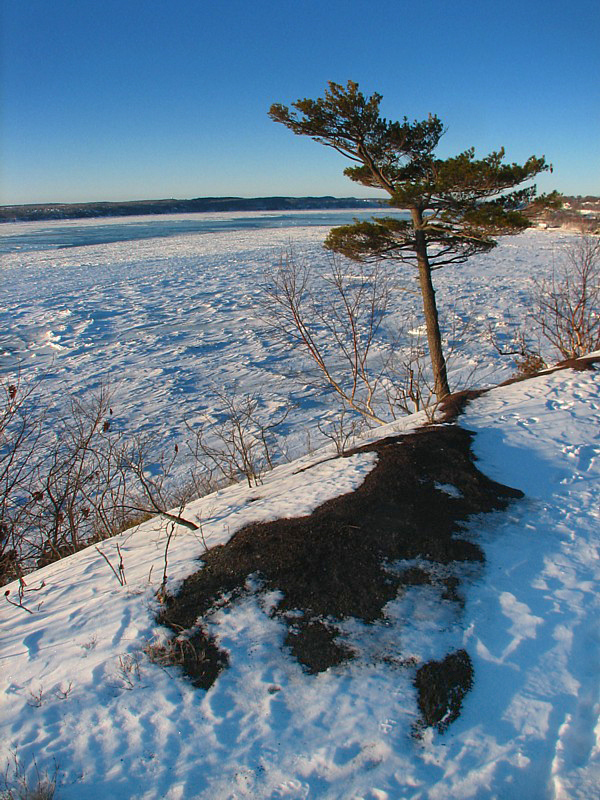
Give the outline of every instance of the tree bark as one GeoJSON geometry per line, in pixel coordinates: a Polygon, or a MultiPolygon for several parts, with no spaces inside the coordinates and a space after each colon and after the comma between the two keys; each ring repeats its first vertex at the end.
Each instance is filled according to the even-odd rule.
{"type": "Polygon", "coordinates": [[[427,249],[427,245],[424,232],[420,227],[421,221],[421,214],[415,209],[412,214],[415,231],[415,251],[417,258],[420,288],[422,298],[428,344],[434,379],[434,389],[438,403],[450,393],[445,359],[443,353],[438,314],[427,249]]]}

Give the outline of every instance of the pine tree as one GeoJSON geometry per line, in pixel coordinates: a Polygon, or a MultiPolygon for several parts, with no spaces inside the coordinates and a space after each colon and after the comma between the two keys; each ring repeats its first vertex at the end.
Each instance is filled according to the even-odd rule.
{"type": "Polygon", "coordinates": [[[268,116],[300,135],[306,135],[336,150],[355,164],[343,170],[349,178],[364,186],[383,189],[389,196],[389,205],[410,212],[410,219],[384,217],[333,228],[325,241],[325,247],[357,261],[391,259],[412,264],[417,268],[437,401],[450,393],[442,345],[432,272],[448,265],[462,263],[472,256],[495,248],[497,236],[518,233],[529,227],[536,211],[561,202],[557,193],[538,196],[534,185],[518,188],[540,173],[551,169],[543,157],[532,156],[522,165],[504,162],[504,148],[477,160],[473,148],[447,159],[435,158],[434,152],[444,132],[443,124],[435,114],[422,121],[389,121],[380,115],[381,94],[364,97],[355,82],[349,80],[346,87],[330,82],[323,98],[298,100],[291,109],[281,104],[272,105],[268,116]]]}

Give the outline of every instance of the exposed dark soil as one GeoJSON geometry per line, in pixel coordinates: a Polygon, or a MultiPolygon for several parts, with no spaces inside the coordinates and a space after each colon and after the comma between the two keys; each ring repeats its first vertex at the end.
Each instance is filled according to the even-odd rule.
{"type": "MultiPolygon", "coordinates": [[[[352,650],[337,639],[336,622],[353,616],[369,623],[383,617],[385,605],[406,586],[433,582],[427,568],[389,569],[392,562],[419,557],[440,564],[484,560],[483,552],[474,542],[459,535],[470,515],[502,509],[513,499],[523,496],[521,492],[491,481],[475,467],[470,445],[473,434],[455,425],[427,427],[415,433],[384,439],[349,453],[375,451],[379,461],[357,490],[327,502],[308,516],[247,525],[225,544],[212,548],[202,557],[203,567],[186,579],[177,595],[167,599],[159,620],[177,632],[193,629],[215,605],[247,593],[247,578],[252,575],[260,577],[260,591],[280,590],[282,597],[274,612],[285,620],[290,628],[286,641],[293,655],[313,674],[352,658],[352,650]],[[444,489],[444,483],[455,488],[450,493],[444,489]]],[[[431,689],[431,698],[423,694],[423,718],[439,726],[447,711],[438,719],[436,710],[444,705],[442,688],[431,689]]],[[[452,689],[453,674],[458,673],[464,687],[464,676],[453,660],[438,669],[449,674],[445,693],[460,705],[461,688],[452,689]]],[[[215,677],[227,661],[216,648],[206,647],[206,658],[212,658],[217,666],[203,671],[215,677]]],[[[447,578],[444,597],[460,603],[459,580],[447,578]]],[[[419,679],[439,687],[441,682],[422,666],[419,679]]],[[[182,666],[197,681],[187,665],[182,666]]]]}
{"type": "Polygon", "coordinates": [[[446,395],[436,408],[436,417],[437,421],[442,423],[455,421],[458,416],[463,412],[468,403],[489,391],[485,389],[466,389],[446,395]]]}
{"type": "Polygon", "coordinates": [[[291,652],[309,673],[313,674],[324,671],[353,657],[354,651],[343,643],[335,640],[339,632],[336,627],[320,619],[309,619],[303,618],[298,624],[291,628],[284,642],[291,648],[291,652]]]}
{"type": "Polygon", "coordinates": [[[464,649],[446,656],[442,661],[430,661],[419,668],[416,673],[415,684],[418,691],[418,704],[421,715],[421,721],[416,727],[416,733],[423,727],[436,727],[439,732],[444,732],[453,721],[459,717],[463,699],[472,686],[473,678],[473,669],[470,657],[464,649]]]}
{"type": "MultiPolygon", "coordinates": [[[[600,362],[600,356],[589,356],[567,359],[560,362],[551,367],[546,367],[540,370],[515,375],[499,384],[500,387],[526,381],[541,375],[546,375],[563,370],[570,369],[577,371],[593,371],[600,362]]],[[[436,410],[436,419],[440,422],[452,422],[461,414],[468,402],[488,393],[493,387],[481,389],[468,389],[449,394],[441,401],[436,410]]]]}

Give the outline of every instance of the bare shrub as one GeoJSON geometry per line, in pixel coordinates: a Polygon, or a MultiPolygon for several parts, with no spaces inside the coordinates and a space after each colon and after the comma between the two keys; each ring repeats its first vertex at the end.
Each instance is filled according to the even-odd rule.
{"type": "MultiPolygon", "coordinates": [[[[353,411],[370,424],[386,424],[399,416],[425,410],[435,402],[435,384],[424,333],[409,310],[393,333],[384,324],[391,307],[392,290],[399,291],[384,261],[361,263],[359,274],[354,263],[331,256],[328,272],[324,275],[300,262],[288,251],[265,286],[266,321],[288,343],[306,355],[312,367],[307,377],[317,389],[333,390],[348,428],[348,414],[353,411]]],[[[462,314],[455,308],[448,311],[447,363],[455,353],[456,342],[463,342],[472,324],[469,313],[462,314]]]]}
{"type": "Polygon", "coordinates": [[[1,777],[0,800],[54,800],[58,781],[59,771],[56,764],[52,772],[45,770],[40,770],[34,757],[30,767],[26,768],[23,762],[14,752],[11,759],[7,764],[1,777]]]}
{"type": "Polygon", "coordinates": [[[109,391],[105,387],[85,401],[72,399],[61,413],[46,406],[38,387],[25,387],[18,383],[8,383],[2,389],[0,413],[0,564],[3,581],[21,577],[33,567],[40,567],[117,533],[127,525],[127,513],[125,509],[126,479],[120,466],[123,449],[123,434],[113,430],[109,391]]]}
{"type": "MultiPolygon", "coordinates": [[[[114,422],[110,393],[104,388],[84,401],[71,399],[64,409],[48,408],[37,386],[28,387],[17,380],[0,384],[0,584],[19,579],[18,601],[13,593],[5,593],[5,600],[32,614],[23,597],[26,586],[23,576],[34,568],[44,566],[155,516],[201,535],[201,526],[183,512],[187,503],[243,476],[251,486],[260,482],[262,476],[284,453],[277,430],[290,412],[286,408],[277,419],[270,419],[261,411],[259,398],[253,394],[239,397],[230,392],[214,392],[221,406],[216,421],[189,428],[188,450],[193,462],[188,474],[182,476],[179,467],[179,445],[160,452],[158,438],[129,437],[114,422]]],[[[116,565],[101,552],[122,586],[126,583],[121,554],[116,565]]]]}
{"type": "Polygon", "coordinates": [[[63,700],[67,700],[71,694],[73,689],[73,685],[72,681],[67,682],[69,683],[64,682],[56,689],[54,694],[58,699],[63,700]]]}
{"type": "Polygon", "coordinates": [[[49,408],[38,386],[26,386],[17,380],[1,385],[0,400],[0,583],[22,578],[31,569],[43,566],[117,534],[159,512],[148,503],[137,506],[129,501],[130,495],[138,490],[135,473],[129,468],[131,445],[114,421],[110,393],[105,386],[85,400],[71,399],[62,410],[49,408]]]}
{"type": "Polygon", "coordinates": [[[265,288],[269,324],[278,331],[284,340],[301,349],[309,358],[316,370],[317,382],[333,389],[345,407],[360,414],[372,423],[381,424],[385,422],[377,408],[377,399],[385,366],[371,356],[389,304],[391,284],[389,275],[380,264],[361,265],[361,274],[346,275],[342,260],[331,258],[329,274],[321,278],[320,287],[313,272],[306,264],[300,263],[290,251],[282,260],[265,288]]]}
{"type": "Polygon", "coordinates": [[[110,536],[121,519],[121,511],[124,485],[116,467],[118,457],[114,452],[114,447],[119,445],[120,436],[111,434],[111,414],[109,392],[102,390],[86,402],[72,400],[66,413],[55,425],[43,460],[37,468],[28,515],[30,524],[41,533],[42,546],[36,562],[41,566],[67,554],[75,552],[92,541],[110,536]]]}
{"type": "Polygon", "coordinates": [[[96,546],[96,550],[105,561],[111,570],[121,586],[125,586],[127,583],[124,562],[122,553],[118,544],[116,547],[119,559],[116,568],[107,555],[96,546]]]}
{"type": "Polygon", "coordinates": [[[119,687],[130,691],[134,689],[136,685],[141,682],[140,655],[137,651],[135,653],[119,655],[118,659],[117,676],[119,687]]]}
{"type": "Polygon", "coordinates": [[[0,392],[0,582],[22,576],[21,562],[24,545],[25,518],[31,493],[27,491],[32,481],[40,458],[38,446],[42,430],[42,415],[34,400],[35,387],[25,387],[19,377],[1,384],[0,392]]]}
{"type": "Polygon", "coordinates": [[[127,490],[123,503],[129,514],[147,516],[158,515],[171,522],[195,531],[200,528],[197,524],[183,515],[185,505],[196,497],[196,483],[192,482],[183,483],[175,477],[174,470],[179,454],[179,446],[175,445],[170,451],[160,453],[157,460],[151,455],[155,448],[156,442],[155,438],[135,437],[123,456],[121,463],[127,490]]]}
{"type": "Polygon", "coordinates": [[[382,376],[381,385],[391,417],[393,420],[400,414],[410,414],[418,412],[429,407],[435,401],[435,393],[430,371],[427,364],[426,350],[420,336],[411,336],[408,347],[393,349],[389,358],[386,363],[386,370],[382,376]]]}
{"type": "MultiPolygon", "coordinates": [[[[276,460],[284,455],[277,429],[284,423],[290,411],[290,407],[284,408],[276,419],[264,418],[259,397],[255,394],[237,395],[231,391],[213,391],[220,405],[217,423],[186,424],[191,437],[187,444],[204,480],[214,485],[216,481],[234,483],[242,477],[247,480],[249,487],[259,485],[265,472],[272,469],[276,460]]],[[[198,482],[198,468],[194,480],[198,482]]]]}
{"type": "Polygon", "coordinates": [[[365,423],[364,418],[353,415],[349,415],[347,410],[342,407],[340,412],[334,421],[328,424],[318,422],[317,427],[321,434],[332,442],[338,456],[343,456],[356,440],[364,431],[365,423]]]}
{"type": "Polygon", "coordinates": [[[563,267],[553,271],[549,279],[534,281],[533,297],[536,317],[544,337],[563,359],[577,358],[600,348],[600,238],[586,234],[582,234],[565,246],[563,267]]]}
{"type": "Polygon", "coordinates": [[[533,375],[546,368],[547,364],[540,351],[541,344],[533,345],[524,329],[519,329],[514,332],[511,340],[507,343],[502,344],[491,326],[488,330],[489,341],[501,356],[512,356],[516,367],[515,377],[527,377],[533,375]]]}

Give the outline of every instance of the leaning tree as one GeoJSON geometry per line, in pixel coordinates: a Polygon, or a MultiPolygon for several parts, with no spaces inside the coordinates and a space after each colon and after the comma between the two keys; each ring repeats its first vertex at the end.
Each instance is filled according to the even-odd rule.
{"type": "Polygon", "coordinates": [[[476,160],[473,148],[450,158],[440,159],[433,154],[445,129],[435,114],[422,121],[390,121],[381,116],[379,108],[382,95],[375,93],[365,98],[356,82],[348,81],[347,87],[331,82],[323,98],[298,100],[291,109],[281,104],[272,105],[268,116],[300,135],[306,135],[336,150],[355,163],[343,171],[352,180],[365,186],[385,190],[392,207],[409,211],[410,218],[385,217],[333,228],[325,241],[325,247],[357,261],[390,259],[411,264],[417,267],[436,397],[439,401],[450,392],[441,338],[432,272],[445,266],[463,262],[475,254],[493,249],[496,236],[520,232],[529,226],[535,212],[560,203],[558,193],[538,196],[534,185],[517,188],[540,173],[551,169],[543,157],[532,156],[522,165],[504,162],[504,148],[476,160]]]}

